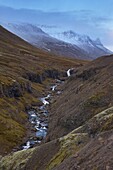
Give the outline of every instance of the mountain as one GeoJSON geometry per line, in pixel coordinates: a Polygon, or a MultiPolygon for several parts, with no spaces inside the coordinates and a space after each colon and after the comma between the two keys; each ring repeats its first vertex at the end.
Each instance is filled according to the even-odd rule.
{"type": "Polygon", "coordinates": [[[61,57],[48,53],[33,46],[0,26],[0,123],[0,155],[6,154],[12,151],[12,149],[19,150],[20,145],[26,141],[28,136],[33,130],[29,123],[28,119],[27,108],[32,109],[33,106],[36,107],[41,104],[39,99],[40,97],[45,94],[45,88],[55,81],[53,80],[59,76],[66,78],[66,70],[72,67],[79,67],[87,62],[84,61],[76,60],[61,57]]]}
{"type": "Polygon", "coordinates": [[[77,46],[70,43],[65,43],[67,42],[62,41],[50,36],[50,35],[46,33],[41,29],[35,25],[26,23],[18,24],[11,23],[7,24],[4,24],[4,27],[8,29],[10,31],[16,34],[17,35],[30,43],[35,46],[46,51],[56,54],[60,56],[71,57],[81,59],[92,59],[92,57],[88,55],[88,53],[77,46]]]}
{"type": "Polygon", "coordinates": [[[106,48],[105,48],[98,37],[95,41],[90,38],[89,36],[85,35],[81,35],[71,30],[67,31],[61,32],[54,32],[56,33],[52,32],[52,34],[50,31],[50,35],[56,38],[65,42],[70,43],[73,45],[75,45],[82,49],[83,50],[88,53],[89,56],[93,56],[91,57],[94,58],[94,59],[103,55],[111,54],[112,52],[106,48]]]}
{"type": "MultiPolygon", "coordinates": [[[[90,62],[86,62],[81,60],[59,57],[36,48],[10,32],[9,32],[0,26],[0,111],[1,109],[0,116],[0,152],[1,156],[0,161],[0,169],[13,170],[18,169],[23,170],[27,169],[28,170],[47,170],[59,170],[78,169],[82,170],[86,169],[88,170],[95,169],[113,169],[113,146],[113,78],[113,55],[104,56],[90,62]],[[49,127],[47,136],[40,145],[36,143],[35,147],[29,149],[21,150],[19,146],[23,144],[34,131],[33,127],[28,123],[29,119],[27,113],[28,109],[30,111],[37,110],[41,105],[39,98],[43,95],[47,95],[46,99],[50,102],[50,106],[47,106],[49,113],[49,127]],[[56,81],[56,77],[60,83],[55,91],[50,92],[49,89],[56,81]],[[73,75],[66,78],[66,71],[71,69],[72,68],[73,75]],[[48,99],[49,96],[53,96],[51,100],[48,99]]],[[[38,115],[43,113],[38,111],[38,115]]]]}
{"type": "Polygon", "coordinates": [[[39,26],[39,27],[33,24],[23,23],[18,24],[10,23],[8,24],[4,24],[5,28],[19,36],[33,45],[34,45],[39,48],[49,51],[58,55],[77,58],[82,59],[94,59],[103,55],[111,54],[112,52],[103,46],[103,45],[100,40],[100,39],[95,40],[95,41],[90,38],[89,36],[85,35],[81,35],[76,33],[72,31],[57,32],[54,33],[54,29],[53,27],[49,27],[49,30],[47,26],[39,26]],[[45,30],[43,31],[42,29],[44,29],[45,30]],[[43,32],[46,31],[48,32],[46,33],[47,32],[43,32]],[[52,28],[52,33],[51,31],[52,28]]]}
{"type": "MultiPolygon", "coordinates": [[[[22,38],[35,45],[46,50],[51,51],[56,54],[61,55],[79,58],[90,59],[94,59],[103,55],[111,54],[112,52],[105,48],[103,44],[99,41],[92,40],[88,35],[83,35],[85,29],[83,29],[84,26],[80,19],[79,23],[76,15],[77,15],[76,11],[66,12],[51,12],[53,11],[46,12],[38,10],[24,9],[15,9],[8,7],[0,6],[0,24],[5,27],[5,28],[18,35],[22,38]],[[37,38],[36,34],[39,30],[36,31],[36,26],[38,30],[40,27],[46,35],[42,35],[38,37],[37,38]],[[22,27],[26,27],[28,32],[29,32],[29,36],[25,34],[27,34],[26,29],[22,27]],[[32,28],[28,27],[35,27],[34,34],[32,28]],[[77,32],[81,32],[81,34],[75,33],[77,32]],[[4,23],[13,23],[11,24],[6,24],[4,23]],[[62,50],[61,46],[62,48],[63,46],[64,50],[62,50]],[[31,23],[29,24],[24,24],[26,23],[31,23]],[[32,29],[32,33],[30,32],[31,30],[32,29]],[[38,40],[40,40],[40,44],[39,42],[38,40]],[[43,38],[40,37],[43,36],[43,38]],[[23,24],[20,23],[25,23],[23,24]]],[[[82,10],[79,14],[84,17],[84,13],[82,10]]],[[[87,25],[88,33],[92,32],[87,25]]],[[[98,32],[99,34],[100,30],[99,28],[98,32]]],[[[96,28],[94,29],[93,27],[94,32],[96,28]]],[[[107,39],[104,40],[107,42],[107,39]]]]}

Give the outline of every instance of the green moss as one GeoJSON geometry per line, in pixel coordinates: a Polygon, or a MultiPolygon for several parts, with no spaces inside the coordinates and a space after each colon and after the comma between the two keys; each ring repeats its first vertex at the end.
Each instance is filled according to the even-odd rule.
{"type": "Polygon", "coordinates": [[[10,149],[16,146],[16,145],[21,143],[22,141],[23,136],[24,138],[25,132],[25,128],[21,125],[12,119],[7,117],[5,116],[7,115],[1,114],[0,117],[0,144],[2,147],[0,149],[1,152],[6,152],[10,151],[10,149]]]}
{"type": "Polygon", "coordinates": [[[102,101],[105,95],[105,92],[100,92],[92,96],[84,103],[83,108],[93,107],[97,107],[98,109],[99,106],[103,106],[103,102],[102,101]]]}
{"type": "Polygon", "coordinates": [[[95,135],[95,134],[103,132],[109,130],[113,129],[113,107],[111,107],[99,113],[94,116],[88,121],[84,124],[76,129],[72,131],[72,135],[74,133],[87,133],[91,135],[95,135]]]}
{"type": "Polygon", "coordinates": [[[32,149],[27,150],[23,151],[20,151],[16,152],[11,155],[3,157],[0,162],[0,169],[3,170],[1,169],[7,170],[11,170],[15,169],[17,170],[24,169],[25,166],[27,162],[30,158],[34,152],[34,148],[32,149]]]}
{"type": "Polygon", "coordinates": [[[66,159],[77,152],[78,151],[87,143],[88,139],[88,135],[86,134],[71,134],[71,133],[59,139],[60,143],[60,149],[56,155],[52,158],[47,167],[46,170],[50,170],[57,166],[66,159]]]}
{"type": "MultiPolygon", "coordinates": [[[[0,99],[0,106],[1,110],[0,115],[0,144],[2,147],[0,148],[0,152],[3,153],[8,152],[14,147],[21,144],[23,138],[25,134],[25,128],[26,127],[22,126],[22,121],[23,123],[26,119],[26,115],[25,112],[19,111],[18,108],[19,104],[13,104],[14,100],[15,99],[0,99]]],[[[21,106],[19,109],[22,109],[21,106]]]]}

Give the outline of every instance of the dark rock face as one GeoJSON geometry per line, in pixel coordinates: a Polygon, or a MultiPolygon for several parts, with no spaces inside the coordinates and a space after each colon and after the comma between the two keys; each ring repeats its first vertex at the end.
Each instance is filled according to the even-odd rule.
{"type": "Polygon", "coordinates": [[[32,72],[26,73],[27,74],[23,76],[24,78],[30,80],[32,82],[43,84],[41,83],[47,78],[58,79],[61,73],[60,73],[56,70],[46,70],[41,74],[37,74],[32,72]]]}
{"type": "Polygon", "coordinates": [[[0,97],[8,97],[13,98],[13,97],[17,98],[23,96],[24,90],[28,92],[28,93],[32,93],[32,89],[30,83],[23,84],[17,83],[19,82],[15,82],[10,85],[1,84],[0,87],[0,97]]]}
{"type": "Polygon", "coordinates": [[[27,73],[23,76],[24,78],[30,80],[23,83],[23,82],[20,83],[15,80],[14,80],[8,84],[1,83],[0,86],[0,97],[8,97],[12,98],[13,97],[17,98],[23,96],[24,92],[25,91],[29,93],[32,93],[32,89],[31,85],[29,81],[42,84],[43,82],[46,78],[57,79],[59,78],[60,74],[64,74],[62,73],[60,73],[56,70],[45,70],[44,73],[40,74],[38,74],[31,72],[27,73]]]}
{"type": "Polygon", "coordinates": [[[11,97],[21,97],[22,95],[22,91],[21,87],[19,83],[14,83],[10,88],[9,86],[8,92],[8,96],[11,97]]]}
{"type": "Polygon", "coordinates": [[[36,73],[28,72],[30,73],[25,73],[27,74],[23,77],[31,81],[32,82],[38,83],[42,83],[43,79],[44,80],[42,76],[43,75],[34,74],[36,73]]]}
{"type": "Polygon", "coordinates": [[[6,85],[7,84],[1,83],[0,86],[0,97],[8,97],[12,98],[13,97],[17,98],[23,96],[25,90],[26,91],[29,93],[32,93],[32,89],[31,85],[29,81],[42,84],[45,79],[47,78],[58,79],[61,73],[60,73],[56,70],[45,70],[45,72],[41,74],[37,74],[32,72],[26,73],[27,74],[23,76],[24,78],[30,80],[23,83],[23,82],[20,83],[15,80],[6,85]]]}
{"type": "Polygon", "coordinates": [[[45,74],[47,74],[47,77],[54,79],[58,79],[60,74],[57,70],[47,70],[46,69],[45,74]]]}

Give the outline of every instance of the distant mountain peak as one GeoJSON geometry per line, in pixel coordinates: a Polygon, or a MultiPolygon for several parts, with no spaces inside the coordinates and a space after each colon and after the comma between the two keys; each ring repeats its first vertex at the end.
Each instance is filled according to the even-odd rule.
{"type": "Polygon", "coordinates": [[[95,41],[96,46],[97,45],[99,45],[103,46],[102,42],[101,42],[100,38],[97,38],[95,41]]]}
{"type": "Polygon", "coordinates": [[[66,31],[64,31],[63,34],[65,35],[69,35],[76,36],[77,35],[74,31],[70,30],[66,31]]]}
{"type": "Polygon", "coordinates": [[[40,26],[40,27],[34,24],[26,23],[20,23],[16,24],[14,23],[10,23],[5,25],[5,28],[19,36],[25,40],[38,47],[47,51],[50,51],[56,54],[67,56],[67,55],[71,57],[86,59],[94,59],[101,56],[108,54],[110,54],[110,51],[104,47],[99,38],[95,39],[97,40],[93,40],[87,35],[83,35],[79,34],[72,30],[62,31],[64,30],[55,31],[54,33],[54,28],[52,27],[40,26]]]}
{"type": "Polygon", "coordinates": [[[72,30],[66,30],[68,31],[54,32],[53,34],[53,31],[48,32],[48,34],[54,37],[63,41],[77,46],[88,53],[88,54],[94,58],[100,57],[100,56],[108,54],[111,54],[111,51],[104,47],[104,46],[98,37],[96,40],[91,39],[88,35],[84,35],[83,33],[83,35],[79,34],[72,30]]]}
{"type": "Polygon", "coordinates": [[[21,23],[17,24],[9,23],[4,26],[9,29],[15,33],[17,33],[15,31],[23,32],[24,33],[25,32],[26,34],[26,30],[27,31],[34,33],[39,33],[43,34],[48,35],[48,34],[44,32],[41,28],[37,27],[37,26],[30,23],[21,23]]]}
{"type": "MultiPolygon", "coordinates": [[[[87,35],[82,35],[75,32],[71,30],[67,30],[69,31],[65,31],[57,34],[60,36],[61,34],[70,39],[84,43],[87,43],[92,41],[90,37],[87,35]]],[[[70,43],[72,43],[71,41],[70,43]]]]}

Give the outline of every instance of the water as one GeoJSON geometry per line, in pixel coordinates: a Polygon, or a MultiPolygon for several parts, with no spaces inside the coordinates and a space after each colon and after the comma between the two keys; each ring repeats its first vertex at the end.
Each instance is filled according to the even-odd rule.
{"type": "MultiPolygon", "coordinates": [[[[41,104],[43,105],[39,106],[38,111],[34,109],[28,111],[29,121],[32,125],[33,128],[35,132],[35,135],[31,137],[30,138],[22,147],[23,150],[29,149],[30,148],[37,144],[40,144],[42,140],[46,137],[48,129],[48,117],[49,111],[48,113],[47,107],[50,103],[51,98],[52,98],[51,94],[48,94],[47,96],[40,98],[40,101],[43,103],[41,104]]],[[[56,80],[56,84],[52,86],[51,87],[51,91],[54,92],[55,92],[55,90],[57,95],[59,95],[63,92],[60,91],[56,91],[57,86],[58,86],[58,84],[64,83],[60,80],[56,80]]],[[[70,71],[73,69],[69,69],[67,72],[67,75],[68,77],[72,75],[71,74],[70,71]]]]}
{"type": "Polygon", "coordinates": [[[57,85],[53,85],[52,87],[51,85],[51,90],[54,91],[55,91],[56,87],[57,87],[57,85]]]}
{"type": "Polygon", "coordinates": [[[67,76],[70,77],[71,75],[71,71],[73,71],[75,69],[73,68],[69,69],[67,71],[67,76]]]}
{"type": "MultiPolygon", "coordinates": [[[[51,94],[48,94],[47,96],[40,98],[40,100],[42,103],[42,104],[38,109],[38,111],[37,111],[34,109],[28,111],[29,119],[30,124],[31,122],[33,129],[34,127],[35,135],[35,136],[30,138],[22,147],[23,151],[24,150],[28,149],[32,147],[36,144],[40,144],[42,140],[46,137],[48,128],[48,113],[49,115],[47,108],[47,106],[51,103],[49,102],[51,99],[51,94]]],[[[54,89],[58,86],[57,85],[53,85],[55,86],[52,86],[51,90],[54,91],[56,90],[54,89]]]]}

